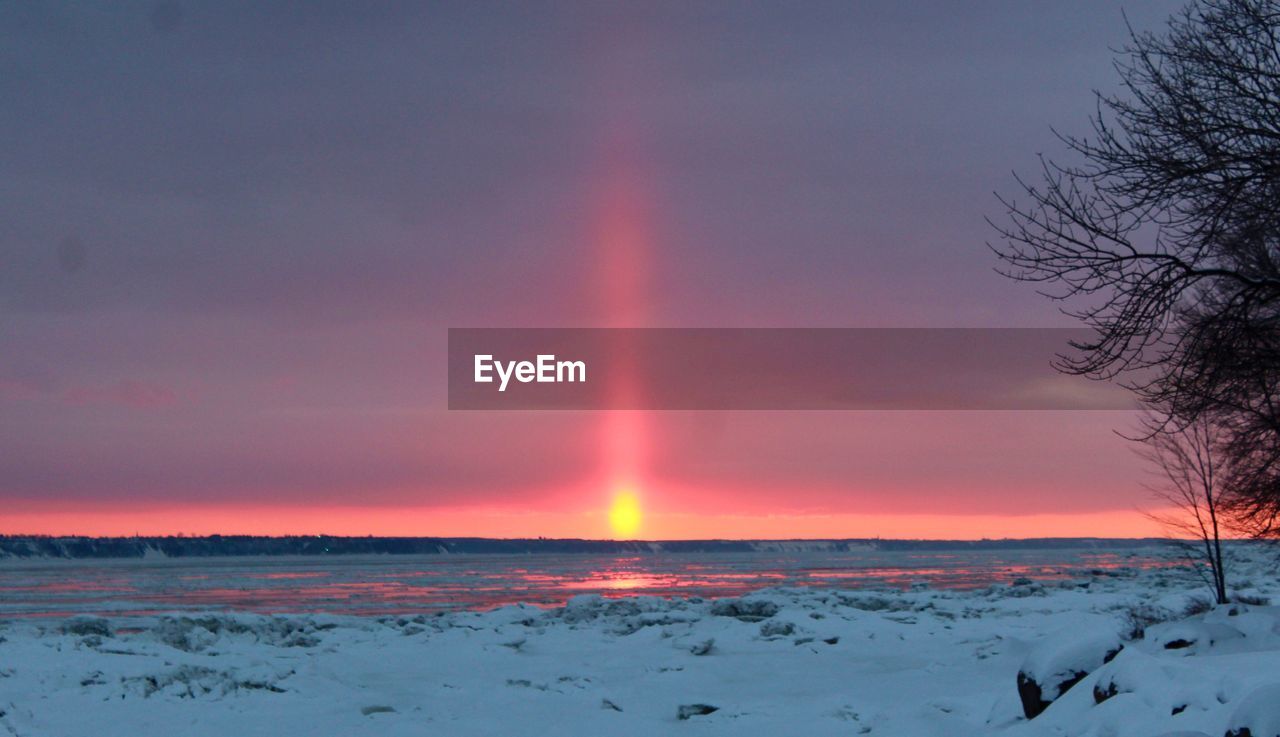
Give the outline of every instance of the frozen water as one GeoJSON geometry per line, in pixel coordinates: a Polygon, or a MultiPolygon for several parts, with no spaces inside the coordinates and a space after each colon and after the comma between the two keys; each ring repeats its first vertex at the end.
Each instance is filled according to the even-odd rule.
{"type": "Polygon", "coordinates": [[[1103,577],[1132,575],[1136,569],[1171,565],[1168,548],[1146,547],[1129,550],[863,551],[780,550],[740,553],[645,554],[620,556],[587,554],[346,556],[64,560],[52,559],[0,559],[0,616],[61,616],[75,613],[150,614],[185,609],[200,611],[221,609],[276,613],[325,612],[355,614],[394,614],[489,608],[518,602],[557,607],[576,594],[729,597],[768,587],[801,587],[899,590],[913,586],[968,589],[1019,582],[1013,594],[1035,596],[1044,583],[1088,574],[1103,577]]]}

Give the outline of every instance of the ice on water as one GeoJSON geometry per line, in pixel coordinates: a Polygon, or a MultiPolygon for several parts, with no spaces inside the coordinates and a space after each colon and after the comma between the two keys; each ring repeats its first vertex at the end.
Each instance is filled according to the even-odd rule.
{"type": "MultiPolygon", "coordinates": [[[[370,616],[213,612],[11,619],[0,625],[0,730],[19,735],[277,735],[285,733],[328,735],[687,734],[926,735],[1153,735],[1179,732],[1224,735],[1228,729],[1275,724],[1280,670],[1280,610],[1261,604],[1236,604],[1185,617],[1197,580],[1179,567],[1132,567],[1117,571],[1079,569],[1046,581],[1028,577],[977,588],[887,587],[855,589],[776,587],[725,598],[576,595],[561,606],[506,605],[492,610],[370,616]],[[1091,672],[1032,721],[1023,717],[1014,678],[1028,662],[1053,671],[1053,652],[1075,652],[1057,641],[1065,631],[1127,638],[1121,654],[1091,672]]],[[[1280,587],[1270,553],[1241,547],[1238,585],[1252,597],[1274,596],[1280,587]]]]}

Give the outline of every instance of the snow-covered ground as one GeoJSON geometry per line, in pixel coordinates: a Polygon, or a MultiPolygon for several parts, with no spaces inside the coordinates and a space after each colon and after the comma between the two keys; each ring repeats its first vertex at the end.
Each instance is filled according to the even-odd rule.
{"type": "MultiPolygon", "coordinates": [[[[981,590],[846,591],[778,588],[720,600],[577,597],[561,608],[510,606],[491,611],[396,617],[266,616],[245,613],[114,618],[20,619],[0,623],[0,733],[26,736],[201,735],[730,735],[1108,735],[1140,737],[1174,732],[1218,736],[1247,725],[1255,737],[1280,735],[1280,696],[1280,608],[1246,603],[1183,616],[1197,591],[1184,570],[1080,571],[1074,579],[1044,583],[1022,580],[981,590]],[[1027,721],[1018,691],[1018,672],[1042,685],[1048,709],[1027,721]],[[1056,682],[1079,674],[1088,674],[1056,700],[1056,682]]],[[[1244,595],[1266,598],[1280,593],[1273,552],[1251,547],[1237,550],[1236,586],[1244,595]]]]}

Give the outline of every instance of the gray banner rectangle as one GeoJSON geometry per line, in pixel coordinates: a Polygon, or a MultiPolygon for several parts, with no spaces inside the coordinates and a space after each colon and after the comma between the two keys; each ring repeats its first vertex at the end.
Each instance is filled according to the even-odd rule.
{"type": "Polygon", "coordinates": [[[1136,407],[1132,394],[1120,386],[1062,374],[1052,366],[1058,356],[1073,353],[1072,342],[1089,342],[1095,335],[1089,330],[1044,328],[533,328],[451,328],[448,332],[448,408],[458,410],[1122,410],[1136,407]]]}

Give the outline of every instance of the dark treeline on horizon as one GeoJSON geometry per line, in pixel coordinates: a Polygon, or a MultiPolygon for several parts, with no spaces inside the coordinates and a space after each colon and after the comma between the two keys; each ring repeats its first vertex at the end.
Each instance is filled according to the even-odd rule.
{"type": "Polygon", "coordinates": [[[631,541],[531,538],[515,539],[424,537],[261,536],[239,535],[102,537],[76,536],[0,535],[0,558],[140,558],[157,555],[170,558],[201,557],[264,556],[496,554],[614,554],[665,553],[726,553],[817,550],[838,552],[936,550],[1119,549],[1166,544],[1170,541],[1157,538],[1114,539],[1110,538],[1043,538],[963,540],[897,540],[873,539],[809,540],[709,540],[631,541]]]}

